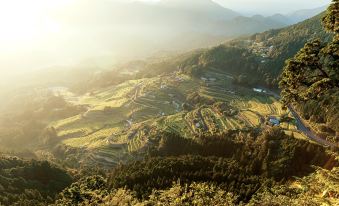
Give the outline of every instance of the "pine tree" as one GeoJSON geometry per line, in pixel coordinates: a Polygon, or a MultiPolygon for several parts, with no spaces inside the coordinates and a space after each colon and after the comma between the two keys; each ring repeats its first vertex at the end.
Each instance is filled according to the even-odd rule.
{"type": "Polygon", "coordinates": [[[325,44],[318,39],[313,40],[305,45],[296,55],[295,57],[287,61],[282,74],[280,84],[282,99],[285,105],[295,102],[304,102],[311,99],[317,99],[332,90],[337,90],[339,87],[339,31],[338,27],[339,9],[339,0],[334,0],[328,9],[323,21],[323,25],[326,30],[334,35],[332,42],[325,44]]]}

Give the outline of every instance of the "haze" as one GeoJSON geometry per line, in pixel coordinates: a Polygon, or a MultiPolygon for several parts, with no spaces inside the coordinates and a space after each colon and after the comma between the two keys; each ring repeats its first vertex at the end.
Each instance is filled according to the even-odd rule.
{"type": "MultiPolygon", "coordinates": [[[[257,31],[250,31],[227,33],[221,28],[225,23],[216,26],[212,30],[209,26],[204,30],[204,24],[217,25],[204,17],[200,20],[194,20],[199,15],[192,15],[186,18],[191,20],[183,23],[168,16],[163,18],[153,17],[163,12],[143,8],[142,4],[133,3],[133,8],[125,11],[126,5],[120,4],[112,4],[113,0],[92,1],[70,0],[17,0],[5,1],[1,0],[0,5],[0,65],[2,77],[12,74],[22,73],[24,71],[35,70],[57,65],[60,66],[75,65],[82,62],[91,63],[100,67],[108,67],[116,62],[145,57],[152,55],[160,51],[179,51],[208,46],[224,41],[237,35],[251,33],[257,31]],[[199,25],[192,25],[193,21],[204,22],[199,25]],[[144,12],[139,12],[141,7],[144,12]],[[196,36],[191,35],[192,31],[196,36]]],[[[279,12],[288,12],[292,4],[294,9],[313,8],[327,4],[330,0],[312,1],[290,1],[248,0],[236,1],[214,0],[222,5],[241,14],[271,14],[279,12]]],[[[189,6],[194,1],[187,1],[189,6]]],[[[265,27],[259,31],[269,29],[265,27]]],[[[230,25],[228,31],[232,30],[230,25]]],[[[121,2],[131,2],[126,0],[121,2]]]]}
{"type": "Polygon", "coordinates": [[[223,6],[240,12],[244,14],[248,14],[252,15],[256,14],[271,15],[278,13],[288,13],[292,12],[291,9],[296,10],[307,9],[311,9],[327,5],[332,1],[328,0],[318,0],[314,1],[306,0],[268,0],[213,0],[223,6]]]}

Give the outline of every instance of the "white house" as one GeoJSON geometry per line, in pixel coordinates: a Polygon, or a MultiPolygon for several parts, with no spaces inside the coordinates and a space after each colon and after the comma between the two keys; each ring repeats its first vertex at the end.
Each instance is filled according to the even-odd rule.
{"type": "Polygon", "coordinates": [[[261,93],[265,90],[257,88],[253,88],[254,93],[255,92],[261,93]]]}

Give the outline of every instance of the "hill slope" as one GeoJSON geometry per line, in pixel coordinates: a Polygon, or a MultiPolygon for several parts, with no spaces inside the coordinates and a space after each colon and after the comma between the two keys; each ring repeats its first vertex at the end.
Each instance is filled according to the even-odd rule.
{"type": "Polygon", "coordinates": [[[0,155],[0,205],[7,205],[46,205],[52,203],[56,195],[64,188],[70,185],[72,181],[71,177],[63,170],[54,166],[47,162],[31,161],[26,161],[13,157],[0,155]]]}
{"type": "Polygon", "coordinates": [[[321,19],[324,14],[319,15],[295,25],[280,29],[271,30],[253,35],[248,37],[237,39],[214,48],[203,51],[198,55],[196,54],[182,63],[181,66],[188,70],[196,66],[203,69],[214,68],[221,69],[239,76],[241,75],[242,82],[246,82],[253,85],[263,85],[273,87],[277,87],[277,79],[282,70],[285,60],[294,56],[303,46],[306,42],[314,38],[319,38],[325,41],[331,40],[331,35],[324,31],[321,24],[321,19]],[[239,64],[238,68],[234,62],[236,60],[239,64]],[[241,58],[246,56],[246,60],[241,58]]]}

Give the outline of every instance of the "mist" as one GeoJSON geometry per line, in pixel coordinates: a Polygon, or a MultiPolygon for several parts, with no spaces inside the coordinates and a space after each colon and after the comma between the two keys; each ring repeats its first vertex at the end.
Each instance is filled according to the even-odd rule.
{"type": "Polygon", "coordinates": [[[15,82],[20,82],[19,77],[24,76],[32,72],[40,73],[51,68],[80,67],[84,65],[90,65],[99,69],[108,69],[113,68],[115,64],[136,59],[141,59],[165,53],[178,53],[199,48],[213,46],[227,41],[238,36],[245,35],[285,26],[292,23],[276,21],[272,18],[256,17],[245,17],[233,10],[225,8],[212,1],[206,0],[191,1],[168,0],[152,2],[103,0],[99,1],[81,0],[73,0],[69,1],[63,0],[57,2],[49,0],[35,0],[29,1],[15,0],[8,2],[2,2],[0,10],[0,25],[2,31],[0,35],[0,64],[1,82],[0,87],[5,87],[6,81],[12,83],[15,76],[15,82]]]}

